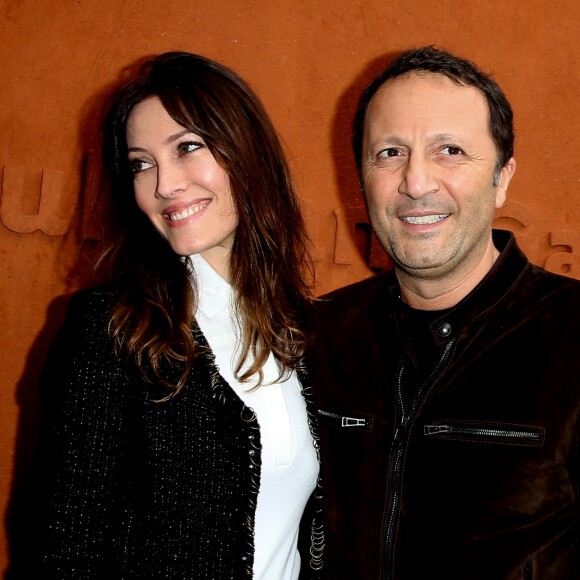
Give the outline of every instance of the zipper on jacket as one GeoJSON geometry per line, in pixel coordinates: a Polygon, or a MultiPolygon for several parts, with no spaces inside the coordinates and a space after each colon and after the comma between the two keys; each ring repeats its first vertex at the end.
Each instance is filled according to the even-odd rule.
{"type": "Polygon", "coordinates": [[[363,418],[359,418],[349,417],[326,411],[320,410],[319,409],[318,413],[323,416],[328,418],[334,423],[342,427],[350,428],[353,427],[366,427],[368,423],[367,419],[363,418]]]}
{"type": "Polygon", "coordinates": [[[437,373],[447,361],[455,341],[453,338],[446,345],[439,361],[427,379],[421,386],[412,402],[408,415],[405,411],[402,390],[402,378],[405,360],[401,359],[396,385],[396,394],[397,402],[400,413],[400,421],[394,432],[392,444],[394,451],[392,474],[393,472],[390,508],[388,512],[385,540],[385,580],[393,580],[394,543],[395,523],[400,509],[401,493],[401,468],[404,456],[404,450],[403,445],[410,419],[415,415],[427,386],[432,384],[437,373]]]}
{"type": "Polygon", "coordinates": [[[402,446],[402,440],[408,418],[403,413],[402,415],[399,424],[396,428],[394,433],[393,440],[393,447],[396,449],[400,449],[402,446]]]}
{"type": "Polygon", "coordinates": [[[473,427],[450,425],[424,425],[424,434],[427,436],[443,434],[454,434],[487,437],[494,438],[492,437],[537,441],[541,440],[542,436],[540,432],[529,431],[509,429],[497,429],[477,427],[473,427]]]}

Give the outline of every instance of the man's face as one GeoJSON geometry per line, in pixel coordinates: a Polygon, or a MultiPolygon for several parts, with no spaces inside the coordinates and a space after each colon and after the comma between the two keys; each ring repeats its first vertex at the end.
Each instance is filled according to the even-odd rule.
{"type": "Polygon", "coordinates": [[[443,75],[412,73],[386,82],[373,97],[368,107],[362,153],[362,173],[366,200],[371,222],[381,242],[397,267],[415,278],[440,279],[460,271],[468,272],[476,267],[490,244],[491,226],[495,209],[504,204],[508,184],[516,165],[512,158],[502,170],[494,186],[494,172],[498,157],[496,147],[489,132],[487,100],[477,88],[458,85],[443,75]]]}

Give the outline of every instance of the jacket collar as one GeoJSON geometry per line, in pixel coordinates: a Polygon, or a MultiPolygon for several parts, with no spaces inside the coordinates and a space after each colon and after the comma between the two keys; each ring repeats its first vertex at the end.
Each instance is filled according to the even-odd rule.
{"type": "MultiPolygon", "coordinates": [[[[443,345],[465,328],[484,315],[508,293],[529,265],[529,261],[518,246],[513,233],[503,230],[493,230],[493,241],[500,254],[490,270],[474,289],[455,306],[442,312],[441,317],[436,317],[431,324],[431,331],[437,343],[443,345]]],[[[401,315],[402,303],[396,278],[393,272],[387,279],[391,282],[388,289],[391,303],[394,307],[391,312],[397,319],[401,315]]]]}

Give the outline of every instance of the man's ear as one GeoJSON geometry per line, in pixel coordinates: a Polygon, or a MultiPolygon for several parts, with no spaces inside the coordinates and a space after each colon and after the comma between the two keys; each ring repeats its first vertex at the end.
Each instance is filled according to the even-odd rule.
{"type": "Polygon", "coordinates": [[[500,171],[498,182],[496,188],[496,195],[495,208],[497,209],[503,206],[506,200],[508,187],[516,169],[516,161],[512,156],[500,171]]]}

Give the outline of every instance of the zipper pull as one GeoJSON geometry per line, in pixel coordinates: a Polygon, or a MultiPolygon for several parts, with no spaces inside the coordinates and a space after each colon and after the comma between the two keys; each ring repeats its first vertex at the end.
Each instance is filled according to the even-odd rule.
{"type": "Polygon", "coordinates": [[[396,427],[393,440],[393,447],[399,449],[401,448],[403,436],[408,418],[406,415],[402,415],[399,425],[396,427]]]}
{"type": "Polygon", "coordinates": [[[365,427],[366,425],[366,421],[365,419],[361,419],[348,417],[342,417],[341,426],[344,427],[365,427]]]}
{"type": "Polygon", "coordinates": [[[444,433],[452,431],[452,427],[445,425],[424,425],[424,434],[426,436],[440,433],[444,433]]]}

